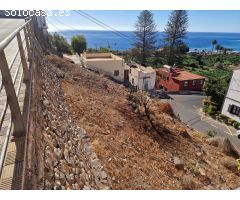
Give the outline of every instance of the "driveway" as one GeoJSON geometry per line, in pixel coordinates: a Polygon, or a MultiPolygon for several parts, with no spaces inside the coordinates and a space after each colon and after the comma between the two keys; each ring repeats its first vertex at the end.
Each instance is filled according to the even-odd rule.
{"type": "Polygon", "coordinates": [[[190,127],[203,134],[207,134],[207,131],[212,130],[216,131],[218,136],[221,136],[229,138],[236,147],[240,149],[240,140],[235,136],[236,130],[232,127],[228,126],[201,113],[200,110],[202,105],[202,101],[205,97],[201,95],[197,95],[196,94],[192,95],[168,95],[173,99],[169,100],[166,100],[171,104],[176,115],[178,115],[182,121],[190,127]]]}

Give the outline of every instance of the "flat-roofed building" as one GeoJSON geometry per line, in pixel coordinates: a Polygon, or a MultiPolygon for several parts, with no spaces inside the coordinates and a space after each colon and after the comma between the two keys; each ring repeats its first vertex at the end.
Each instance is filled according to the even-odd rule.
{"type": "Polygon", "coordinates": [[[128,72],[126,66],[125,62],[124,64],[124,59],[111,53],[88,53],[84,52],[81,56],[83,66],[94,71],[99,71],[97,72],[105,74],[118,81],[122,82],[126,79],[128,79],[128,72]]]}
{"type": "Polygon", "coordinates": [[[156,78],[156,71],[151,67],[145,67],[140,65],[136,63],[130,63],[128,64],[130,68],[129,71],[129,80],[132,85],[137,87],[137,89],[142,90],[150,90],[154,89],[156,78]]]}
{"type": "Polygon", "coordinates": [[[224,102],[222,109],[222,114],[240,123],[240,70],[234,70],[233,73],[226,96],[224,102]]]}

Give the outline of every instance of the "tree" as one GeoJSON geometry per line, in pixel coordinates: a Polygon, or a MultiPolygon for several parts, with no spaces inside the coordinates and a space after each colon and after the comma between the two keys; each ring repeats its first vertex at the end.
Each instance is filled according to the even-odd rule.
{"type": "Polygon", "coordinates": [[[212,47],[213,45],[212,49],[212,53],[214,49],[217,44],[217,40],[214,39],[212,42],[212,47]]]}
{"type": "MultiPolygon", "coordinates": [[[[182,59],[182,55],[187,52],[182,52],[182,46],[188,46],[184,43],[183,39],[186,37],[188,24],[188,16],[187,11],[183,10],[176,10],[171,12],[169,19],[166,26],[164,30],[164,49],[166,57],[166,60],[167,64],[172,65],[177,63],[181,63],[182,59]]],[[[185,50],[187,50],[186,47],[185,50]]]]}
{"type": "Polygon", "coordinates": [[[156,38],[157,36],[156,25],[154,21],[153,14],[151,11],[145,10],[141,12],[135,25],[135,36],[136,40],[135,45],[134,43],[135,48],[140,50],[140,55],[138,59],[141,63],[141,64],[145,66],[146,64],[146,58],[150,56],[155,48],[156,38]]]}
{"type": "Polygon", "coordinates": [[[231,76],[216,77],[218,76],[210,76],[212,77],[208,77],[208,79],[205,83],[203,89],[203,91],[207,97],[211,96],[211,101],[215,103],[219,109],[220,108],[221,108],[222,103],[223,103],[226,92],[227,92],[228,84],[230,77],[231,76]]]}
{"type": "Polygon", "coordinates": [[[110,52],[109,48],[105,47],[100,47],[99,50],[100,53],[106,53],[110,52]]]}
{"type": "Polygon", "coordinates": [[[217,51],[220,51],[222,48],[223,47],[219,44],[217,44],[215,48],[216,48],[217,51]]]}
{"type": "Polygon", "coordinates": [[[76,54],[77,53],[79,56],[82,53],[87,49],[87,43],[85,37],[82,35],[75,35],[77,36],[73,36],[71,40],[71,44],[72,48],[76,54]]]}
{"type": "Polygon", "coordinates": [[[63,53],[71,54],[71,47],[68,43],[66,39],[62,36],[61,37],[58,33],[54,33],[52,37],[50,37],[51,40],[53,45],[56,49],[58,52],[63,53]]]}

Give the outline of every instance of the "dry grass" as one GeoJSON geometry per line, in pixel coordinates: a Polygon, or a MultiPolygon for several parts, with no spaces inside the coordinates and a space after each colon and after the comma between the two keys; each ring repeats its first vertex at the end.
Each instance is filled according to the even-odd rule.
{"type": "MultiPolygon", "coordinates": [[[[184,126],[178,120],[167,114],[161,111],[160,102],[154,101],[151,107],[151,111],[154,122],[158,127],[160,134],[153,130],[147,121],[146,117],[138,115],[132,108],[127,99],[127,91],[120,85],[116,84],[104,77],[95,74],[84,69],[80,69],[71,65],[63,70],[67,73],[61,85],[72,114],[82,128],[86,130],[90,137],[95,150],[98,156],[108,173],[112,178],[113,189],[184,189],[189,180],[194,180],[196,187],[189,189],[202,189],[210,185],[215,188],[234,188],[238,187],[240,182],[239,173],[235,173],[229,170],[222,165],[219,160],[226,157],[218,148],[210,146],[205,143],[204,138],[198,137],[194,134],[189,133],[192,137],[186,137],[186,131],[184,126]],[[176,169],[173,162],[173,156],[177,156],[185,160],[185,167],[183,171],[176,169]],[[183,176],[192,177],[187,180],[183,179],[183,176]],[[205,175],[199,173],[204,169],[205,175]]],[[[59,63],[60,58],[52,57],[50,61],[59,63]]]]}

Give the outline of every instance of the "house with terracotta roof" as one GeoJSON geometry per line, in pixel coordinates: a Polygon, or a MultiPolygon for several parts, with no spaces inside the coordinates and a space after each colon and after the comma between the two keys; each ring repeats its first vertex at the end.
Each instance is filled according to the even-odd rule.
{"type": "Polygon", "coordinates": [[[163,66],[163,67],[156,70],[157,77],[155,85],[156,89],[164,89],[165,91],[174,92],[178,92],[183,90],[194,91],[202,91],[202,89],[205,79],[205,77],[186,71],[177,67],[173,67],[166,65],[163,66]]]}

